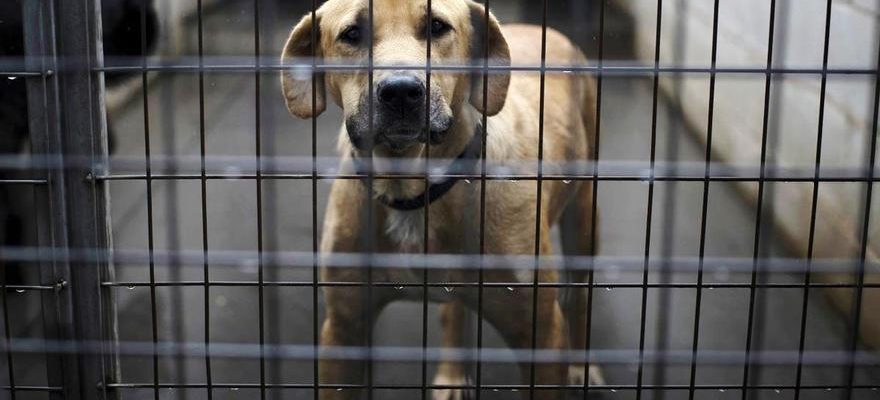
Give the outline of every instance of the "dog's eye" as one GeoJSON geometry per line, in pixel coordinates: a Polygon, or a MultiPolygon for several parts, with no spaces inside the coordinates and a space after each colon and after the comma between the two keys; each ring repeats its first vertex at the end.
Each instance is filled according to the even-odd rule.
{"type": "Polygon", "coordinates": [[[444,21],[436,18],[431,20],[431,34],[434,38],[442,36],[449,32],[453,28],[444,21]]]}
{"type": "Polygon", "coordinates": [[[357,26],[351,26],[342,32],[339,38],[342,41],[350,44],[355,45],[359,43],[361,39],[361,29],[357,26]]]}

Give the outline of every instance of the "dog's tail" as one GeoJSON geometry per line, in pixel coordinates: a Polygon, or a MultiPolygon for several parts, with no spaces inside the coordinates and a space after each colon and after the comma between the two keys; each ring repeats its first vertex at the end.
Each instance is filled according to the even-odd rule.
{"type": "MultiPolygon", "coordinates": [[[[592,256],[595,252],[597,244],[594,239],[597,235],[598,227],[594,220],[598,218],[594,203],[594,191],[593,182],[584,180],[566,205],[560,219],[560,231],[562,238],[562,250],[565,255],[578,258],[592,256]]],[[[597,170],[594,163],[580,163],[584,161],[595,161],[596,150],[598,143],[597,130],[598,94],[596,81],[591,76],[584,74],[572,75],[573,84],[576,88],[572,94],[578,97],[574,103],[579,106],[578,112],[586,138],[571,138],[576,141],[583,140],[586,144],[585,159],[578,160],[578,171],[587,174],[592,174],[597,170]]],[[[581,259],[576,265],[565,265],[566,274],[572,282],[585,282],[588,277],[588,271],[581,259]]],[[[578,49],[571,59],[571,65],[587,65],[587,57],[578,49]]]]}
{"type": "MultiPolygon", "coordinates": [[[[565,256],[563,279],[568,283],[584,284],[591,280],[593,268],[593,256],[597,253],[599,225],[594,183],[590,181],[583,181],[564,209],[559,223],[562,251],[565,256]]],[[[588,289],[581,286],[568,288],[562,291],[562,304],[567,317],[570,344],[572,349],[586,350],[589,344],[591,297],[588,289]]],[[[598,143],[597,130],[597,86],[595,80],[586,75],[579,75],[576,85],[579,89],[574,92],[579,96],[580,114],[586,135],[587,153],[588,160],[594,160],[598,143]]],[[[587,373],[581,365],[573,364],[569,371],[571,384],[582,384],[584,379],[589,379],[594,384],[602,384],[603,379],[598,368],[592,365],[587,373]]],[[[579,60],[573,60],[575,65],[586,65],[586,57],[579,53],[579,60]]],[[[593,173],[597,171],[590,162],[587,173],[593,173]]]]}

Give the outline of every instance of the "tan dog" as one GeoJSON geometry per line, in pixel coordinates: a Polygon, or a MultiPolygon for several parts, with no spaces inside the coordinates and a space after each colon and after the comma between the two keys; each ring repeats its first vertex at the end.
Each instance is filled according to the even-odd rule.
{"type": "MultiPolygon", "coordinates": [[[[432,160],[456,160],[438,164],[450,171],[455,165],[468,170],[456,172],[478,174],[483,113],[488,117],[486,152],[488,162],[538,166],[540,74],[534,71],[481,73],[434,69],[427,85],[427,42],[431,40],[431,65],[482,65],[487,58],[492,66],[541,65],[542,28],[522,25],[502,27],[482,6],[469,0],[433,0],[430,14],[425,0],[374,0],[372,34],[368,0],[328,0],[316,13],[316,21],[309,14],[294,28],[283,52],[283,63],[311,63],[313,53],[321,64],[349,64],[353,61],[367,65],[372,42],[373,80],[365,70],[329,70],[313,76],[285,70],[281,78],[289,112],[301,118],[314,118],[326,108],[326,95],[344,110],[345,121],[339,137],[343,173],[359,172],[371,162],[375,174],[390,174],[403,165],[411,173],[423,173],[426,150],[432,160]]],[[[338,180],[333,183],[323,229],[321,254],[375,252],[382,253],[422,253],[427,228],[427,251],[434,254],[479,254],[481,184],[448,179],[426,185],[425,179],[374,179],[372,195],[362,180],[338,180]],[[426,202],[429,210],[429,226],[423,226],[426,202]]],[[[505,291],[504,285],[479,291],[462,288],[427,294],[430,299],[448,301],[442,308],[443,345],[461,348],[464,306],[475,310],[482,300],[482,316],[496,328],[511,347],[521,349],[584,349],[586,290],[576,290],[569,318],[565,317],[554,286],[541,287],[536,301],[532,296],[533,270],[484,270],[485,283],[527,283],[505,291]],[[537,321],[532,321],[533,301],[537,306],[537,321]],[[537,324],[537,339],[532,338],[533,322],[537,324]]],[[[595,123],[592,79],[579,74],[546,74],[543,157],[549,163],[589,160],[595,123]]],[[[486,182],[485,252],[492,255],[534,255],[538,199],[536,182],[491,180],[486,182]]],[[[367,315],[375,315],[392,300],[422,298],[422,289],[386,290],[350,285],[324,288],[327,311],[321,334],[321,346],[368,346],[367,315]]],[[[563,241],[573,255],[592,255],[592,186],[588,183],[574,183],[550,180],[543,182],[540,212],[540,254],[552,254],[551,227],[562,218],[563,241]]],[[[372,268],[370,279],[375,282],[415,284],[429,276],[432,283],[478,282],[477,266],[461,265],[453,269],[431,270],[372,268]]],[[[319,382],[328,385],[364,384],[364,365],[357,361],[320,359],[319,382]]],[[[540,386],[584,382],[583,364],[537,363],[533,381],[540,386]]],[[[585,55],[559,32],[547,30],[547,65],[585,65],[585,55]]],[[[323,265],[321,279],[325,282],[366,283],[368,269],[323,265]]],[[[460,363],[442,362],[433,383],[439,386],[465,385],[464,368],[460,363]]],[[[358,397],[359,390],[321,390],[321,399],[348,399],[358,397]]],[[[460,399],[464,392],[459,389],[442,387],[432,392],[435,399],[460,399]]],[[[542,284],[561,281],[556,268],[541,268],[537,276],[542,284]]],[[[535,399],[560,399],[564,390],[538,390],[535,399]]],[[[530,383],[532,365],[524,363],[521,371],[530,383]]]]}

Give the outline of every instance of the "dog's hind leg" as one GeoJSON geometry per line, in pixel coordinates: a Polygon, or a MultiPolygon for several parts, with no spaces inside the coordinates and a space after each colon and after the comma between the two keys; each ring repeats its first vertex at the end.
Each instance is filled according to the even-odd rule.
{"type": "MultiPolygon", "coordinates": [[[[564,363],[545,360],[533,363],[530,357],[532,348],[543,354],[563,353],[568,347],[568,338],[565,329],[565,320],[557,297],[558,292],[556,287],[540,287],[536,303],[532,295],[533,289],[520,287],[513,290],[488,294],[484,298],[484,318],[493,325],[520,358],[520,371],[523,376],[523,382],[527,384],[560,386],[567,383],[568,366],[564,363]],[[537,336],[533,341],[533,327],[537,336]],[[538,309],[532,309],[534,302],[538,309]],[[537,317],[536,321],[532,321],[532,316],[537,317]]],[[[522,398],[540,400],[562,400],[565,392],[556,388],[543,390],[539,388],[534,390],[521,390],[522,398]]],[[[542,278],[540,282],[549,282],[555,280],[542,278]]]]}
{"type": "MultiPolygon", "coordinates": [[[[457,301],[440,304],[440,308],[442,331],[442,344],[444,349],[460,350],[463,346],[465,330],[463,326],[466,318],[464,305],[457,301]]],[[[461,361],[444,359],[439,365],[432,385],[439,386],[463,386],[468,383],[465,374],[464,366],[461,361]]],[[[461,400],[474,398],[472,391],[452,388],[437,388],[432,391],[432,400],[461,400]]]]}
{"type": "MultiPolygon", "coordinates": [[[[595,255],[596,239],[598,228],[598,216],[594,215],[593,200],[593,184],[585,181],[564,210],[559,226],[563,252],[566,257],[574,257],[579,263],[565,262],[565,279],[570,283],[588,283],[593,272],[585,257],[595,255]]],[[[572,350],[587,350],[589,330],[590,297],[587,288],[566,288],[564,310],[567,317],[570,342],[572,350]]],[[[591,384],[602,385],[604,381],[600,369],[592,364],[587,371],[584,363],[572,363],[569,369],[569,385],[583,385],[588,378],[591,384]]]]}

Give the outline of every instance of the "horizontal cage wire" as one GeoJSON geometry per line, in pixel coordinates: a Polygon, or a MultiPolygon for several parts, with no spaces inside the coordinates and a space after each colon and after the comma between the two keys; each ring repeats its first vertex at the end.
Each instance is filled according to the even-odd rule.
{"type": "Polygon", "coordinates": [[[880,265],[876,259],[877,136],[880,119],[880,8],[860,0],[618,1],[363,0],[359,1],[200,0],[184,3],[149,0],[12,0],[0,7],[0,71],[0,248],[2,319],[0,398],[19,399],[606,399],[873,399],[880,393],[880,265]],[[389,77],[419,79],[415,124],[424,136],[417,157],[379,141],[387,127],[389,77]],[[443,136],[476,125],[460,157],[443,136]],[[502,115],[489,112],[497,80],[506,79],[502,115]],[[452,107],[453,127],[437,134],[438,108],[452,107]],[[529,55],[498,56],[498,36],[508,52],[530,39],[529,55]],[[362,125],[374,148],[361,150],[351,132],[362,125]],[[503,112],[517,106],[530,124],[509,123],[503,112]],[[467,93],[456,85],[453,106],[444,92],[451,81],[467,83],[467,93]],[[530,137],[526,156],[504,152],[530,137]],[[580,57],[560,61],[567,39],[580,57]],[[418,184],[413,199],[388,198],[418,184]],[[589,136],[582,157],[577,142],[580,127],[589,136]],[[307,105],[296,111],[290,97],[300,95],[307,105]],[[338,107],[325,107],[325,88],[338,107]]]}

